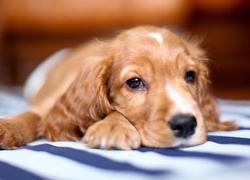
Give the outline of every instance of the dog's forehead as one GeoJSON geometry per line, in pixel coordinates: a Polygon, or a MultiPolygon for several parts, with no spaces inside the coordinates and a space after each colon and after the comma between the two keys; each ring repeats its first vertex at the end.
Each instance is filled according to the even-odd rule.
{"type": "Polygon", "coordinates": [[[148,43],[148,41],[151,41],[153,44],[158,45],[164,45],[170,44],[173,46],[183,46],[182,39],[177,35],[173,32],[168,29],[162,28],[156,28],[152,29],[150,28],[146,28],[139,31],[136,33],[132,33],[130,34],[135,41],[138,41],[142,43],[148,43]],[[134,37],[135,36],[137,37],[134,37]]]}
{"type": "Polygon", "coordinates": [[[173,70],[181,66],[195,65],[195,63],[189,55],[186,48],[185,44],[182,39],[169,30],[160,28],[158,29],[140,29],[136,32],[132,31],[122,40],[122,45],[118,51],[117,61],[119,66],[120,64],[122,68],[126,66],[130,66],[129,69],[130,71],[135,68],[144,69],[143,71],[146,71],[146,69],[152,69],[154,73],[158,71],[161,72],[165,72],[170,66],[173,70]],[[159,70],[162,69],[162,71],[159,70]]]}
{"type": "Polygon", "coordinates": [[[136,31],[131,31],[131,32],[127,34],[127,38],[123,42],[127,48],[126,48],[128,52],[135,53],[144,53],[142,52],[148,53],[152,52],[151,53],[160,55],[160,52],[162,56],[166,56],[169,54],[174,55],[179,53],[180,52],[185,52],[186,48],[185,44],[182,39],[171,31],[167,29],[161,28],[157,28],[153,29],[149,28],[144,28],[146,29],[140,29],[136,31]]]}
{"type": "Polygon", "coordinates": [[[152,32],[148,33],[148,35],[149,37],[154,39],[155,40],[161,45],[163,42],[164,38],[162,33],[158,32],[152,32]]]}
{"type": "Polygon", "coordinates": [[[125,46],[126,46],[125,50],[128,56],[143,57],[141,56],[151,59],[158,60],[156,59],[167,60],[175,60],[179,53],[180,54],[184,54],[188,55],[187,47],[186,46],[183,40],[178,36],[169,30],[168,29],[158,28],[160,29],[147,30],[149,29],[139,31],[135,33],[132,33],[128,35],[127,41],[124,41],[125,46]]]}

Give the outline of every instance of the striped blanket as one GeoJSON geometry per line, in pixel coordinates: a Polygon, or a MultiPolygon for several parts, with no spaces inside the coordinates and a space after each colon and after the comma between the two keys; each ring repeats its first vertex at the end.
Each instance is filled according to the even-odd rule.
{"type": "MultiPolygon", "coordinates": [[[[209,133],[208,141],[204,145],[179,149],[157,149],[142,147],[137,150],[128,151],[112,150],[110,151],[87,148],[84,143],[76,142],[49,142],[43,139],[33,142],[22,148],[14,150],[4,150],[0,151],[0,179],[22,179],[26,180],[33,179],[63,179],[68,180],[73,179],[94,180],[96,179],[107,180],[160,180],[171,179],[175,180],[182,179],[200,179],[204,180],[208,179],[229,180],[250,180],[250,102],[246,101],[237,101],[219,100],[222,115],[220,120],[235,119],[242,128],[240,130],[229,132],[223,132],[209,133]]],[[[0,117],[4,117],[21,112],[28,108],[28,103],[18,94],[0,90],[0,117]]]]}

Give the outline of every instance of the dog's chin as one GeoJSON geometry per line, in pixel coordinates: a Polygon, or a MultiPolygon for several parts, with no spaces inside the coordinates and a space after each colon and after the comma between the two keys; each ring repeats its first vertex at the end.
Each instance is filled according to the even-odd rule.
{"type": "Polygon", "coordinates": [[[195,146],[200,145],[206,142],[207,138],[206,136],[202,138],[199,138],[199,139],[195,136],[191,136],[193,137],[185,138],[178,138],[174,141],[175,142],[168,147],[171,148],[182,148],[195,146]]]}
{"type": "Polygon", "coordinates": [[[146,147],[159,148],[163,149],[170,148],[170,149],[175,148],[183,148],[195,146],[200,145],[206,142],[207,138],[205,135],[203,138],[201,138],[197,139],[196,137],[182,138],[177,138],[170,144],[141,144],[146,147]]]}
{"type": "Polygon", "coordinates": [[[158,136],[149,136],[144,134],[144,131],[140,131],[141,138],[142,142],[142,146],[146,147],[157,148],[165,149],[168,148],[179,148],[190,147],[199,145],[204,144],[207,140],[207,132],[199,129],[198,131],[197,129],[194,135],[184,138],[185,137],[175,137],[169,133],[167,137],[166,134],[162,135],[162,133],[159,137],[159,133],[157,134],[158,136]],[[162,138],[165,137],[164,139],[162,138]]]}
{"type": "Polygon", "coordinates": [[[192,140],[182,138],[178,138],[172,145],[171,144],[169,148],[182,148],[194,146],[202,144],[203,143],[197,142],[192,142],[192,140]]]}

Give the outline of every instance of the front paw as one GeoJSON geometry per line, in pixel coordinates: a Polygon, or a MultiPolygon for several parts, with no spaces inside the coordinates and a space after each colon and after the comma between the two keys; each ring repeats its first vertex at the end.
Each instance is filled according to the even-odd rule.
{"type": "Polygon", "coordinates": [[[133,125],[132,125],[128,122],[117,122],[116,120],[110,121],[102,120],[90,126],[85,135],[83,139],[84,142],[87,143],[88,147],[93,148],[97,148],[109,150],[114,149],[130,150],[139,148],[141,145],[141,139],[139,134],[133,125]]]}

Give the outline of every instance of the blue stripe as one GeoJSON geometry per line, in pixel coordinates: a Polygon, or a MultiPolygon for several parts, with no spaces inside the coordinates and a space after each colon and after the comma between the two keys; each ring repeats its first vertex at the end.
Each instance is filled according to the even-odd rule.
{"type": "Polygon", "coordinates": [[[43,180],[43,178],[18,168],[10,165],[6,163],[0,161],[0,179],[9,180],[39,180],[43,180]]]}
{"type": "Polygon", "coordinates": [[[201,152],[183,151],[180,149],[158,149],[143,147],[142,146],[139,150],[139,151],[144,152],[153,152],[158,153],[162,155],[168,156],[179,157],[194,157],[210,159],[224,163],[235,162],[237,162],[243,160],[245,159],[239,156],[224,155],[218,154],[201,152]]]}
{"type": "MultiPolygon", "coordinates": [[[[250,139],[246,138],[230,137],[223,136],[219,136],[209,135],[208,140],[209,141],[221,144],[229,144],[244,145],[250,145],[250,139]]],[[[249,134],[250,136],[250,133],[249,134]]]]}
{"type": "Polygon", "coordinates": [[[241,128],[237,130],[250,130],[250,127],[239,127],[241,128]]]}
{"type": "Polygon", "coordinates": [[[42,144],[44,145],[31,146],[27,146],[23,148],[35,151],[43,151],[56,155],[68,158],[78,162],[92,166],[99,168],[118,171],[129,171],[151,175],[158,175],[170,173],[169,171],[163,170],[147,170],[136,167],[128,163],[118,162],[108,159],[99,155],[89,153],[85,151],[79,150],[74,149],[66,147],[58,147],[46,144],[42,144]]]}

